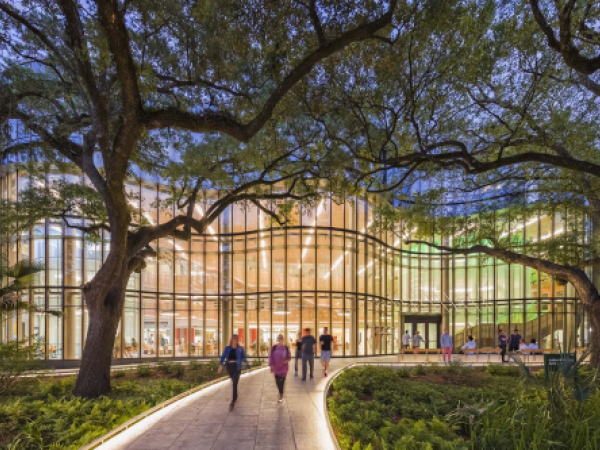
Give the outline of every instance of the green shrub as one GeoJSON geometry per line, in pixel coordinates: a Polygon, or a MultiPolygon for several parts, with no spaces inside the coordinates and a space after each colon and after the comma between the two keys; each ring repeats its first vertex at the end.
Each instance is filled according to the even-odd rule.
{"type": "Polygon", "coordinates": [[[328,413],[342,449],[395,449],[492,449],[496,450],[557,449],[600,449],[600,391],[595,383],[591,389],[590,380],[595,382],[594,371],[587,377],[589,369],[573,367],[566,375],[557,374],[547,385],[538,381],[523,384],[510,375],[510,380],[499,381],[492,368],[493,375],[485,377],[482,369],[457,366],[445,367],[442,378],[426,375],[410,379],[403,378],[400,371],[384,367],[358,367],[343,372],[333,381],[328,413]],[[474,379],[479,378],[481,382],[462,385],[455,380],[462,372],[474,379]]]}
{"type": "Polygon", "coordinates": [[[192,361],[183,375],[185,380],[199,384],[201,384],[216,378],[218,377],[218,368],[219,364],[218,360],[211,360],[208,362],[202,362],[192,361]]]}
{"type": "Polygon", "coordinates": [[[437,449],[457,449],[466,450],[469,448],[468,444],[454,433],[454,430],[445,423],[437,418],[427,421],[423,420],[415,421],[408,419],[402,419],[398,424],[388,424],[379,430],[378,437],[381,443],[395,443],[393,448],[406,449],[424,450],[437,449]]]}
{"type": "Polygon", "coordinates": [[[122,378],[126,376],[126,371],[122,369],[118,369],[113,371],[112,376],[115,378],[122,378]]]}
{"type": "Polygon", "coordinates": [[[479,383],[479,376],[480,372],[477,372],[474,367],[466,364],[460,360],[455,360],[453,361],[449,361],[446,366],[444,366],[443,378],[449,381],[451,381],[458,385],[470,384],[473,385],[479,383]]]}
{"type": "Polygon", "coordinates": [[[397,375],[401,378],[406,378],[410,377],[410,372],[408,369],[404,368],[399,368],[401,369],[397,369],[397,375]]]}
{"type": "Polygon", "coordinates": [[[141,364],[139,365],[138,365],[136,370],[138,377],[149,377],[152,373],[152,369],[149,365],[145,364],[141,364]]]}
{"type": "Polygon", "coordinates": [[[431,363],[425,367],[425,369],[426,373],[437,374],[441,374],[445,372],[446,372],[446,368],[438,363],[431,363]]]}
{"type": "Polygon", "coordinates": [[[157,370],[162,373],[167,374],[171,374],[173,370],[173,363],[166,361],[159,361],[156,366],[157,370]]]}
{"type": "Polygon", "coordinates": [[[251,361],[251,367],[258,367],[264,364],[264,360],[261,358],[256,358],[251,361]]]}
{"type": "Polygon", "coordinates": [[[18,381],[18,377],[32,371],[39,370],[43,367],[44,362],[40,357],[40,348],[39,344],[29,345],[24,341],[11,341],[7,343],[0,343],[0,395],[4,395],[10,392],[14,388],[18,381]]]}
{"type": "Polygon", "coordinates": [[[427,372],[424,366],[420,364],[413,367],[412,371],[412,375],[415,376],[422,376],[426,374],[427,372]]]}
{"type": "Polygon", "coordinates": [[[185,372],[186,369],[185,368],[182,364],[177,363],[173,363],[171,369],[171,373],[176,376],[179,377],[183,376],[185,372]]]}
{"type": "Polygon", "coordinates": [[[486,366],[486,373],[491,376],[512,377],[518,377],[522,374],[518,366],[494,364],[490,364],[486,366]]]}
{"type": "Polygon", "coordinates": [[[201,363],[195,360],[191,360],[188,366],[188,370],[197,370],[201,365],[201,363]]]}

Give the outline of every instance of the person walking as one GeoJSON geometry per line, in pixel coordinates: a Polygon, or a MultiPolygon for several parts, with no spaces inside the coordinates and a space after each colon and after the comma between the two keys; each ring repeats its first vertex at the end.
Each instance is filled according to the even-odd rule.
{"type": "Polygon", "coordinates": [[[502,329],[500,329],[498,333],[498,343],[500,350],[501,348],[501,353],[502,363],[506,363],[505,359],[507,348],[507,338],[502,329]]]}
{"type": "Polygon", "coordinates": [[[302,381],[306,381],[307,363],[310,367],[310,378],[313,379],[314,361],[314,354],[316,347],[316,340],[311,334],[310,328],[306,328],[302,340],[302,381]]]}
{"type": "Polygon", "coordinates": [[[408,349],[410,346],[411,337],[407,329],[402,337],[402,344],[404,348],[404,349],[408,349]]]}
{"type": "Polygon", "coordinates": [[[279,393],[279,398],[278,403],[283,403],[284,384],[287,376],[289,362],[291,359],[291,353],[288,347],[284,343],[284,338],[282,334],[279,334],[277,338],[277,344],[272,347],[269,356],[269,365],[273,374],[274,374],[276,383],[279,393]]]}
{"type": "Polygon", "coordinates": [[[233,385],[233,393],[232,400],[230,404],[230,409],[233,408],[238,397],[238,384],[242,369],[243,362],[247,363],[245,352],[243,348],[239,344],[239,338],[237,334],[233,334],[229,345],[225,347],[220,359],[220,364],[218,370],[220,374],[224,365],[233,385]]]}
{"type": "Polygon", "coordinates": [[[331,345],[333,341],[333,337],[328,333],[328,328],[324,326],[323,330],[323,334],[319,338],[320,343],[321,347],[321,363],[324,369],[324,376],[327,377],[327,372],[329,367],[331,355],[331,345]]]}
{"type": "Polygon", "coordinates": [[[295,344],[296,348],[295,353],[295,377],[298,377],[298,361],[302,359],[302,338],[301,333],[297,333],[297,338],[295,344]]]}
{"type": "Polygon", "coordinates": [[[414,353],[417,354],[418,354],[419,348],[422,342],[424,342],[424,340],[419,331],[417,330],[413,338],[413,345],[414,353]]]}
{"type": "Polygon", "coordinates": [[[441,344],[443,355],[443,361],[446,362],[446,354],[448,357],[448,361],[451,361],[452,349],[453,345],[452,340],[449,334],[448,329],[444,329],[444,331],[441,337],[441,344]]]}

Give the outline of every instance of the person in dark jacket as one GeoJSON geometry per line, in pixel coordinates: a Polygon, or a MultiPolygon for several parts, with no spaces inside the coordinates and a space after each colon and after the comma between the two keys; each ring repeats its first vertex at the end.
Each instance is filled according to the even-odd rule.
{"type": "Polygon", "coordinates": [[[507,347],[507,338],[502,329],[499,329],[498,334],[498,344],[501,351],[501,353],[502,363],[508,362],[505,359],[507,347]]]}
{"type": "Polygon", "coordinates": [[[510,335],[508,341],[508,351],[511,352],[518,351],[519,349],[522,337],[518,332],[518,329],[514,329],[513,334],[510,335]]]}
{"type": "Polygon", "coordinates": [[[238,344],[239,340],[238,335],[234,334],[230,340],[230,344],[224,350],[221,356],[218,371],[220,374],[224,365],[233,384],[233,394],[232,401],[230,405],[231,410],[233,408],[238,397],[238,384],[242,369],[243,362],[247,363],[245,352],[243,348],[238,344]]]}
{"type": "Polygon", "coordinates": [[[310,379],[313,379],[314,359],[314,355],[316,347],[316,339],[312,336],[310,328],[306,328],[302,340],[302,381],[306,381],[307,369],[307,364],[310,369],[310,379]]]}
{"type": "Polygon", "coordinates": [[[303,344],[302,337],[301,333],[298,333],[295,345],[296,345],[295,356],[295,377],[298,377],[298,362],[302,360],[302,346],[303,344]]]}

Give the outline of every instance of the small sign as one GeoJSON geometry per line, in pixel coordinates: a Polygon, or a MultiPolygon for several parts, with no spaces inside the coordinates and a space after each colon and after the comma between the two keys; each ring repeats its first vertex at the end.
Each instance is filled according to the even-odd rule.
{"type": "Polygon", "coordinates": [[[570,366],[576,363],[576,353],[569,353],[567,354],[544,354],[544,368],[545,380],[548,381],[550,372],[556,372],[561,367],[570,366]]]}

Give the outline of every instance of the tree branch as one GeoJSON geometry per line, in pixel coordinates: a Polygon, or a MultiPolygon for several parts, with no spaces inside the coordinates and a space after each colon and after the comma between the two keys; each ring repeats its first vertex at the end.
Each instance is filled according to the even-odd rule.
{"type": "Polygon", "coordinates": [[[573,1],[569,0],[559,12],[559,35],[560,39],[558,39],[539,6],[539,0],[529,0],[533,15],[541,30],[546,36],[549,47],[560,53],[568,66],[585,75],[592,74],[600,69],[600,55],[592,58],[584,57],[579,50],[573,45],[571,31],[572,13],[574,5],[573,1]]]}
{"type": "Polygon", "coordinates": [[[310,18],[317,35],[319,44],[324,47],[327,43],[327,40],[323,30],[322,25],[320,19],[318,15],[316,4],[316,0],[309,0],[309,4],[308,6],[310,18]]]}
{"type": "Polygon", "coordinates": [[[62,54],[59,50],[42,31],[21,15],[11,6],[7,4],[3,1],[0,1],[0,10],[24,26],[34,34],[55,56],[61,60],[66,68],[68,66],[62,54]]]}
{"type": "Polygon", "coordinates": [[[133,123],[137,121],[137,118],[142,108],[141,97],[139,90],[137,79],[137,73],[134,61],[131,52],[129,36],[125,22],[124,13],[119,10],[119,4],[118,0],[96,0],[101,23],[106,33],[111,51],[114,57],[118,78],[122,85],[121,93],[123,100],[126,120],[133,123]]]}
{"type": "Polygon", "coordinates": [[[154,129],[170,127],[185,129],[196,132],[218,131],[223,132],[243,142],[247,142],[262,129],[265,124],[272,116],[274,109],[288,92],[321,61],[353,43],[373,38],[376,33],[391,23],[397,0],[391,0],[388,11],[376,20],[360,25],[319,47],[303,59],[282,81],[270,95],[257,115],[250,122],[243,124],[236,120],[221,114],[207,113],[198,115],[172,108],[146,112],[144,124],[147,129],[154,129]]]}

